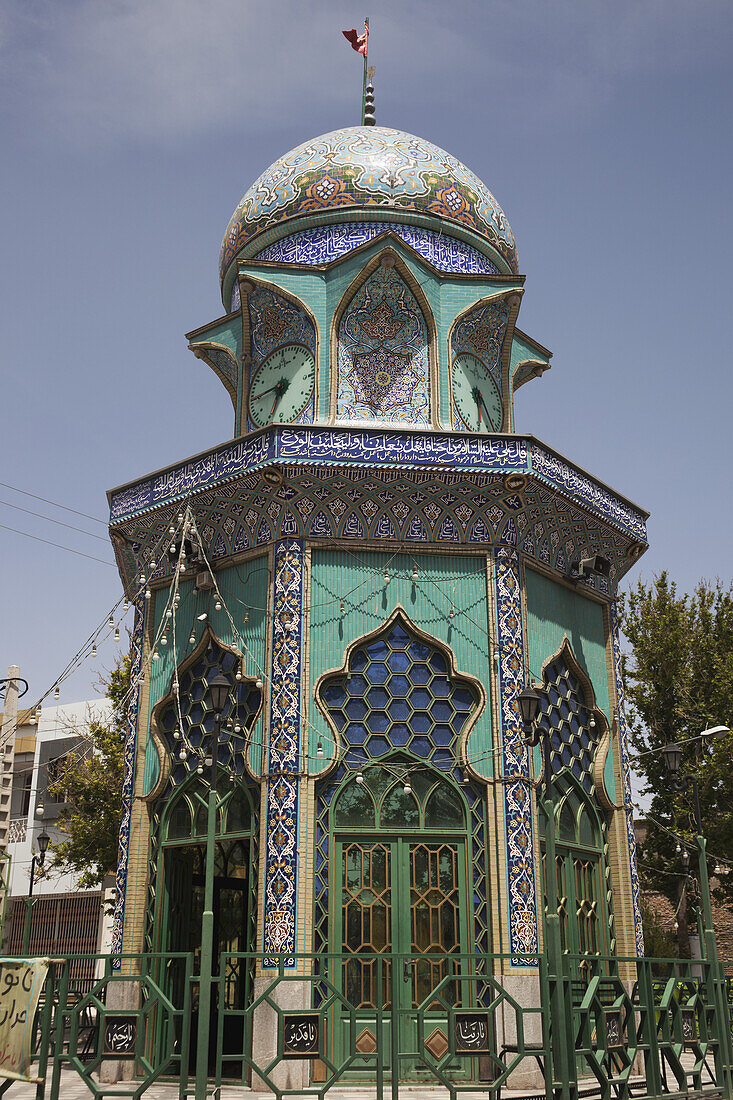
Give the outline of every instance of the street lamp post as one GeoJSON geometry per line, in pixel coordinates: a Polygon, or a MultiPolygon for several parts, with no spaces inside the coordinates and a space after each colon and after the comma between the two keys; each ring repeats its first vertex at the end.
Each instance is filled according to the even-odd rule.
{"type": "MultiPolygon", "coordinates": [[[[675,791],[680,793],[692,787],[699,876],[705,958],[709,967],[708,972],[712,980],[713,990],[712,1000],[715,1005],[722,1033],[721,1042],[716,1051],[716,1061],[722,1045],[727,1051],[725,1060],[730,1068],[733,1054],[726,999],[723,993],[723,976],[719,962],[716,937],[713,922],[712,907],[706,853],[706,840],[703,835],[698,778],[693,772],[679,774],[683,751],[681,744],[673,743],[664,746],[661,750],[675,791]]],[[[704,732],[699,736],[723,736],[731,731],[726,726],[717,726],[704,732]]]]}
{"type": "Polygon", "coordinates": [[[50,841],[50,836],[44,829],[39,835],[37,839],[39,851],[37,855],[33,852],[31,863],[29,888],[26,900],[26,909],[23,942],[23,956],[27,958],[30,948],[31,922],[32,910],[34,902],[33,890],[36,865],[40,868],[44,865],[46,852],[50,841]]]}
{"type": "Polygon", "coordinates": [[[525,741],[530,746],[541,746],[543,761],[543,795],[537,787],[538,808],[542,810],[545,820],[545,889],[547,897],[545,920],[545,948],[550,989],[552,1058],[555,1078],[561,1083],[555,1094],[571,1098],[576,1092],[576,1079],[574,1055],[571,1051],[573,1028],[566,976],[564,972],[558,896],[554,804],[552,794],[551,745],[549,733],[536,726],[541,697],[533,688],[525,688],[517,697],[525,741]]]}
{"type": "Polygon", "coordinates": [[[214,717],[214,729],[212,735],[210,755],[211,759],[210,788],[208,799],[204,908],[202,919],[201,950],[199,984],[199,1002],[195,1096],[196,1100],[205,1100],[207,1093],[208,1067],[214,961],[214,898],[215,844],[217,805],[217,783],[218,749],[222,716],[231,687],[230,681],[220,673],[209,682],[209,696],[214,717]]]}

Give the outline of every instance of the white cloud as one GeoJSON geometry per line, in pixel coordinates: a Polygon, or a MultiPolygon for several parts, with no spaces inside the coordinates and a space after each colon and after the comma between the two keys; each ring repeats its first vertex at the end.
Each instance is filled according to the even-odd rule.
{"type": "MultiPolygon", "coordinates": [[[[4,111],[32,133],[85,143],[147,141],[169,143],[231,128],[260,131],[297,110],[305,132],[310,132],[307,118],[358,101],[360,60],[341,38],[340,30],[360,22],[354,0],[255,0],[19,0],[6,6],[0,32],[4,111]]],[[[728,0],[595,0],[455,0],[448,5],[427,0],[372,0],[372,58],[379,67],[378,84],[395,103],[420,95],[426,110],[453,98],[461,105],[478,99],[484,106],[549,120],[561,112],[584,118],[603,107],[628,78],[651,72],[690,70],[728,57],[733,20],[728,0]]]]}

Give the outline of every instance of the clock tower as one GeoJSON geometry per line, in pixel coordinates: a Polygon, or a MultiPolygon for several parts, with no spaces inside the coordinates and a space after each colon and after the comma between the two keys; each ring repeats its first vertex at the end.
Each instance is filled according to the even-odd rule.
{"type": "MultiPolygon", "coordinates": [[[[127,750],[114,948],[126,951],[195,952],[200,936],[211,740],[218,733],[215,923],[215,958],[228,951],[232,977],[217,1003],[227,1046],[239,1013],[265,992],[273,1002],[329,1016],[323,1059],[281,1063],[281,1087],[325,1080],[352,1047],[369,1053],[389,1012],[428,1002],[456,956],[480,956],[524,1004],[537,994],[537,960],[544,938],[543,855],[548,822],[538,818],[532,784],[542,764],[524,742],[518,697],[529,684],[540,694],[540,726],[551,740],[558,864],[569,883],[565,940],[571,953],[636,955],[641,937],[615,597],[619,581],[646,547],[646,513],[515,424],[515,394],[550,368],[550,351],[518,326],[524,288],[513,232],[497,200],[469,167],[427,140],[388,127],[366,126],[337,130],[305,142],[268,167],[245,192],[226,229],[219,258],[223,315],[187,334],[190,350],[216,374],[232,402],[234,439],[110,492],[111,532],[126,592],[137,604],[134,677],[136,689],[127,750]],[[395,954],[411,963],[383,1003],[377,995],[375,961],[395,954]],[[317,982],[311,958],[331,955],[330,994],[317,982]],[[223,675],[229,687],[223,715],[214,715],[211,683],[223,675]]],[[[255,1025],[251,1041],[256,1065],[276,1048],[272,1027],[255,1025]]],[[[449,1026],[436,1009],[436,1031],[449,1026]]],[[[403,1074],[421,1076],[407,1059],[403,1074]]]]}

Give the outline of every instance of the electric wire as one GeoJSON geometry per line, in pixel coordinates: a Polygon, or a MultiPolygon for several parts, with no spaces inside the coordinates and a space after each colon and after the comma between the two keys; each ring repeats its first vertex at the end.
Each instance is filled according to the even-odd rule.
{"type": "Polygon", "coordinates": [[[0,482],[0,486],[11,489],[13,491],[51,505],[62,510],[66,511],[98,523],[106,527],[107,523],[99,518],[66,506],[57,502],[11,485],[7,483],[0,482]]]}
{"type": "Polygon", "coordinates": [[[53,518],[22,507],[0,499],[0,505],[9,507],[13,509],[63,527],[83,534],[109,545],[109,539],[87,531],[78,527],[53,518]]]}
{"type": "Polygon", "coordinates": [[[43,538],[21,530],[6,525],[0,524],[0,528],[15,533],[19,534],[57,549],[63,550],[91,560],[97,561],[110,567],[115,568],[114,563],[79,551],[56,542],[52,542],[43,538]]]}

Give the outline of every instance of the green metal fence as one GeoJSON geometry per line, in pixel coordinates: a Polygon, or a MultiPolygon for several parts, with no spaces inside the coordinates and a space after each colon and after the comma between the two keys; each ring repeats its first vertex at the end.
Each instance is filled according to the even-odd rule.
{"type": "Polygon", "coordinates": [[[718,961],[565,956],[562,975],[554,980],[543,956],[368,953],[271,957],[256,953],[225,953],[219,961],[209,1050],[197,1045],[198,983],[191,953],[73,957],[52,962],[36,1021],[37,1100],[62,1100],[69,1075],[83,1081],[94,1096],[143,1096],[155,1081],[171,1081],[180,1099],[195,1096],[196,1059],[206,1059],[210,1095],[231,1081],[275,1095],[326,1098],[330,1090],[370,1085],[379,1100],[397,1100],[403,1083],[440,1087],[453,1100],[465,1094],[501,1100],[502,1092],[516,1087],[562,1100],[594,1095],[601,1100],[720,1097],[733,1100],[733,988],[718,961]],[[95,965],[96,978],[74,981],[81,960],[95,965]],[[244,972],[253,980],[237,984],[231,977],[244,972]]]}

